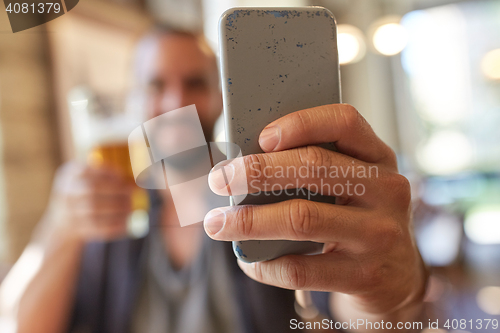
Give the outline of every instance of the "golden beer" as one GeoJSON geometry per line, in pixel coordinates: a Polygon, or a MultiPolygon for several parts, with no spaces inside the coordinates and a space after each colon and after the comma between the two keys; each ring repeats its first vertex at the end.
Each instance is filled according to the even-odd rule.
{"type": "Polygon", "coordinates": [[[132,196],[132,205],[133,210],[147,210],[149,205],[147,193],[145,190],[135,185],[135,181],[131,165],[129,150],[127,142],[110,142],[96,145],[92,148],[88,156],[88,163],[92,166],[100,166],[105,165],[115,169],[129,182],[135,186],[132,196]]]}

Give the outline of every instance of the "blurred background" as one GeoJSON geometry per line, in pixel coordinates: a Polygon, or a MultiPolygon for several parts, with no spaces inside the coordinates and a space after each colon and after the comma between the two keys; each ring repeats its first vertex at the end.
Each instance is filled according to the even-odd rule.
{"type": "MultiPolygon", "coordinates": [[[[135,40],[156,21],[182,29],[203,30],[212,47],[217,50],[217,19],[226,8],[237,6],[294,6],[319,5],[330,9],[337,19],[339,51],[344,102],[354,105],[369,121],[378,135],[397,152],[401,171],[411,181],[414,199],[416,238],[424,259],[433,268],[428,298],[429,315],[449,319],[500,319],[500,1],[406,0],[282,0],[251,1],[237,0],[86,0],[80,2],[71,12],[47,24],[12,35],[5,10],[0,13],[0,281],[21,253],[46,206],[54,173],[59,165],[75,156],[67,99],[71,89],[84,85],[97,96],[119,99],[124,97],[132,86],[130,70],[135,40]]],[[[495,332],[491,327],[480,332],[495,332]]],[[[461,330],[457,325],[449,330],[461,330]]]]}

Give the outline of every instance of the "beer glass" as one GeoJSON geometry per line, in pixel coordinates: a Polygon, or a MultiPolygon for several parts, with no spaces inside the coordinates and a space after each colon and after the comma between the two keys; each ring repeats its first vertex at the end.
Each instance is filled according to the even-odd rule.
{"type": "Polygon", "coordinates": [[[96,96],[88,87],[77,87],[70,91],[68,98],[73,140],[76,158],[92,166],[100,166],[105,165],[115,169],[134,187],[132,194],[132,213],[129,219],[127,227],[130,236],[140,237],[148,231],[148,212],[149,202],[147,192],[136,185],[131,165],[128,143],[128,135],[136,125],[124,111],[124,99],[119,96],[96,96]]]}

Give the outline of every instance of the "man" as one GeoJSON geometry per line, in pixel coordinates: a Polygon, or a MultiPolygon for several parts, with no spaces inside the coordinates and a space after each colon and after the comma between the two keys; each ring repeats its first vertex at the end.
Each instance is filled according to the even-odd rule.
{"type": "MultiPolygon", "coordinates": [[[[130,187],[113,169],[87,167],[70,164],[61,169],[56,179],[51,204],[41,222],[49,232],[36,241],[43,249],[43,259],[35,275],[19,297],[17,320],[19,332],[64,332],[70,330],[89,332],[287,332],[294,317],[292,290],[323,291],[316,298],[326,300],[333,319],[342,322],[361,318],[373,322],[402,322],[418,320],[426,282],[425,271],[411,234],[410,215],[410,190],[407,180],[398,174],[394,152],[381,141],[353,107],[343,104],[322,106],[293,113],[274,122],[262,131],[259,142],[266,153],[243,158],[243,164],[235,165],[234,172],[240,174],[245,166],[248,177],[272,184],[283,184],[292,180],[273,176],[262,178],[262,170],[304,166],[377,167],[377,177],[357,179],[367,191],[362,196],[340,195],[335,205],[296,200],[260,206],[225,207],[208,213],[204,223],[205,232],[214,240],[278,239],[310,240],[325,243],[324,253],[316,256],[286,256],[272,261],[249,264],[238,262],[239,270],[229,244],[210,240],[199,226],[181,228],[168,191],[152,192],[151,231],[145,239],[134,240],[124,239],[127,217],[130,212],[130,187]],[[314,145],[335,141],[338,152],[330,152],[314,145]]],[[[144,40],[139,49],[138,82],[148,88],[148,119],[187,105],[195,104],[206,136],[210,138],[222,105],[215,57],[197,35],[173,31],[157,31],[144,40]]],[[[334,183],[351,179],[351,173],[331,180],[325,174],[303,180],[308,185],[319,184],[321,179],[334,183]]],[[[215,173],[209,179],[212,191],[223,194],[228,185],[215,173]]],[[[236,176],[228,186],[237,188],[236,176]]]]}

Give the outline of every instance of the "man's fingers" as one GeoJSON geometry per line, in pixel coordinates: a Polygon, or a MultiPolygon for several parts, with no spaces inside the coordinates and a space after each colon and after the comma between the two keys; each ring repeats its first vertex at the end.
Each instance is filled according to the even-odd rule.
{"type": "Polygon", "coordinates": [[[115,219],[117,220],[112,220],[102,221],[102,223],[86,224],[83,226],[81,231],[94,239],[103,239],[101,240],[113,239],[125,235],[127,231],[127,225],[125,220],[115,219]]]}
{"type": "Polygon", "coordinates": [[[347,198],[357,196],[363,196],[370,189],[374,179],[379,177],[382,170],[376,165],[371,165],[344,155],[315,146],[309,146],[290,150],[263,154],[251,155],[235,159],[230,162],[223,162],[213,168],[209,176],[209,185],[213,192],[220,195],[239,195],[251,193],[270,192],[274,194],[278,192],[288,194],[287,189],[305,188],[314,193],[318,193],[323,195],[347,198]]]}
{"type": "Polygon", "coordinates": [[[334,205],[299,199],[295,199],[267,205],[254,205],[227,207],[215,209],[208,213],[204,221],[204,226],[209,236],[216,240],[239,241],[255,239],[264,240],[286,239],[291,240],[307,240],[319,242],[348,242],[351,249],[358,243],[367,239],[366,230],[369,230],[366,226],[370,219],[364,208],[334,205]]]}
{"type": "Polygon", "coordinates": [[[259,282],[287,289],[298,290],[331,291],[346,293],[356,293],[362,288],[365,281],[362,270],[359,263],[340,253],[333,252],[317,255],[304,256],[300,255],[288,255],[274,260],[254,263],[245,263],[238,260],[238,264],[247,276],[259,282]],[[326,261],[330,264],[325,265],[326,261]]]}
{"type": "Polygon", "coordinates": [[[125,212],[130,213],[132,206],[132,204],[130,196],[78,196],[80,197],[72,198],[68,199],[69,204],[73,206],[76,213],[82,214],[88,212],[107,214],[120,213],[125,212]]]}
{"type": "Polygon", "coordinates": [[[131,195],[134,185],[126,182],[119,178],[102,178],[90,177],[88,178],[77,178],[72,181],[63,193],[65,193],[77,196],[78,195],[113,196],[131,195]]]}
{"type": "Polygon", "coordinates": [[[371,127],[355,108],[347,104],[331,104],[298,111],[287,115],[269,124],[261,133],[259,140],[260,146],[265,152],[278,151],[309,145],[314,145],[333,142],[339,152],[369,163],[381,163],[396,169],[396,160],[394,152],[376,135],[371,127]]]}

